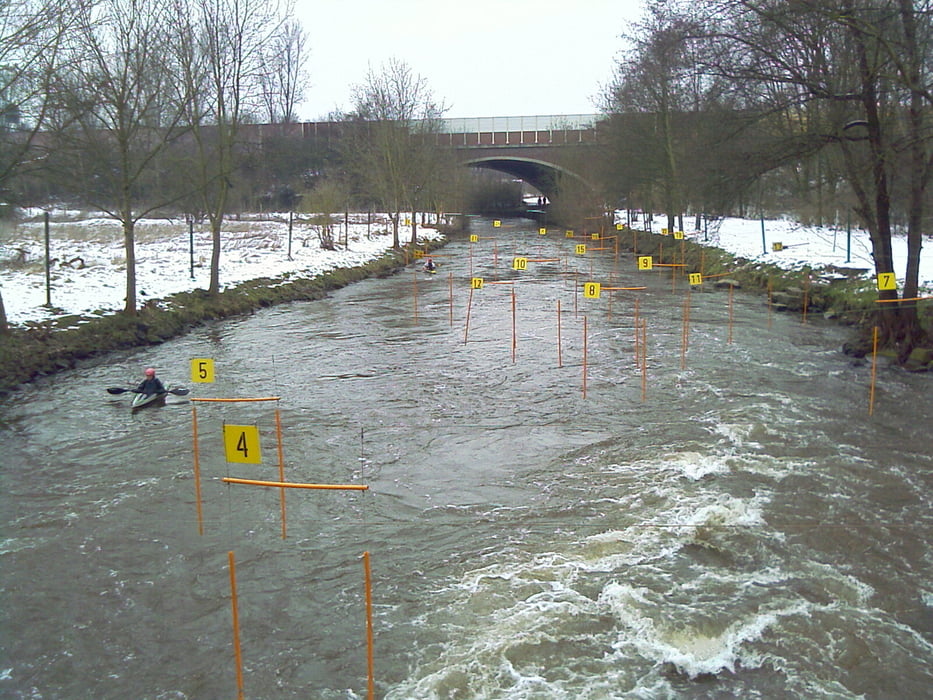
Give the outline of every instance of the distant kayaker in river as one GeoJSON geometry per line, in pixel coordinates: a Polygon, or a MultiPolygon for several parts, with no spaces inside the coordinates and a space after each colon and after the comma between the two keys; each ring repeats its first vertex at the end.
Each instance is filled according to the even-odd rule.
{"type": "Polygon", "coordinates": [[[166,390],[160,379],[157,378],[155,369],[150,367],[146,369],[144,373],[146,378],[136,387],[136,392],[148,395],[155,394],[165,393],[166,390]]]}
{"type": "Polygon", "coordinates": [[[424,271],[432,272],[436,270],[436,266],[432,258],[429,257],[424,265],[424,271]]]}

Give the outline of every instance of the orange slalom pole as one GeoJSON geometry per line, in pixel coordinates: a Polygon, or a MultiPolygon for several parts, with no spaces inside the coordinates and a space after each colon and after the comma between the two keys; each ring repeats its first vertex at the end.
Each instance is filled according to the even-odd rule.
{"type": "Polygon", "coordinates": [[[276,396],[274,397],[248,398],[207,398],[191,397],[189,400],[193,402],[215,402],[219,403],[224,402],[254,402],[277,401],[281,398],[276,396]]]}
{"type": "Polygon", "coordinates": [[[587,328],[587,317],[584,315],[583,322],[583,366],[582,389],[582,395],[584,399],[586,398],[587,388],[587,360],[588,350],[587,335],[588,337],[587,328]]]}
{"type": "Polygon", "coordinates": [[[640,330],[639,307],[639,299],[635,298],[634,315],[633,319],[635,335],[634,342],[634,359],[637,367],[640,366],[640,330]]]}
{"type": "Polygon", "coordinates": [[[472,302],[473,294],[473,289],[471,285],[468,301],[465,321],[464,340],[464,344],[468,343],[467,342],[472,302]]]}
{"type": "Polygon", "coordinates": [[[902,298],[892,299],[878,299],[873,302],[875,303],[895,303],[913,301],[919,301],[933,299],[933,296],[923,296],[921,297],[902,298]]]}
{"type": "MultiPolygon", "coordinates": [[[[275,414],[275,419],[279,467],[279,482],[285,482],[284,465],[284,453],[281,424],[280,411],[276,407],[275,414]]],[[[280,489],[280,499],[282,527],[282,539],[286,539],[287,534],[286,527],[286,510],[285,495],[286,491],[284,487],[280,489]]]]}
{"type": "Polygon", "coordinates": [[[647,320],[642,318],[642,339],[641,343],[642,353],[642,361],[641,365],[642,369],[642,402],[646,401],[647,395],[647,320]]]}
{"type": "Polygon", "coordinates": [[[514,286],[511,291],[511,302],[512,324],[512,332],[511,355],[513,364],[515,363],[516,359],[517,340],[516,321],[516,298],[514,286]]]}
{"type": "Polygon", "coordinates": [[[232,550],[228,552],[229,571],[231,590],[232,622],[233,626],[233,636],[235,660],[237,684],[238,700],[244,700],[243,683],[242,658],[240,645],[238,605],[234,554],[232,550]]]}
{"type": "Polygon", "coordinates": [[[681,356],[681,370],[686,370],[686,358],[689,329],[689,305],[690,301],[689,294],[689,287],[687,293],[684,298],[683,309],[682,345],[681,356]]]}
{"type": "Polygon", "coordinates": [[[874,402],[876,381],[877,361],[878,337],[879,331],[878,326],[874,326],[873,331],[873,356],[872,363],[869,402],[869,416],[873,416],[873,408],[874,402]]]}
{"type": "Polygon", "coordinates": [[[192,405],[192,424],[194,473],[196,498],[196,505],[198,520],[199,535],[203,536],[204,532],[200,471],[199,458],[198,433],[196,406],[192,405]]]}
{"type": "Polygon", "coordinates": [[[233,477],[224,477],[221,481],[227,483],[262,486],[267,487],[293,488],[306,489],[335,490],[368,490],[368,485],[355,485],[321,484],[297,483],[246,479],[233,477]]]}
{"type": "Polygon", "coordinates": [[[375,696],[374,665],[374,643],[373,624],[370,556],[368,551],[364,551],[363,556],[366,612],[367,640],[367,654],[368,696],[369,700],[374,700],[375,696]]]}
{"type": "Polygon", "coordinates": [[[557,334],[558,356],[558,365],[560,369],[562,366],[562,350],[561,327],[561,302],[559,298],[557,301],[557,334]]]}

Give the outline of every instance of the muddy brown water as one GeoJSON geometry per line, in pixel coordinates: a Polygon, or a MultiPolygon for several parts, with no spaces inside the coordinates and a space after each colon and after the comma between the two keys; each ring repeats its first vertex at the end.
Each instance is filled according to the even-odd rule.
{"type": "Polygon", "coordinates": [[[2,543],[0,560],[0,696],[7,698],[221,698],[237,696],[227,552],[235,555],[244,689],[247,698],[366,698],[367,676],[363,551],[372,557],[376,696],[392,698],[908,698],[928,696],[933,685],[931,378],[880,366],[873,416],[868,415],[870,366],[853,366],[839,352],[844,333],[834,326],[769,313],[760,297],[736,293],[729,324],[728,294],[708,288],[691,292],[687,363],[682,369],[684,283],[673,289],[668,275],[638,272],[631,257],[575,256],[572,242],[519,222],[500,230],[478,221],[479,242],[454,241],[444,249],[436,276],[413,272],[355,284],[322,301],[284,306],[206,327],[158,347],[138,350],[34,384],[0,403],[2,543]],[[131,413],[127,397],[109,396],[104,387],[128,384],[150,363],[166,381],[192,388],[191,397],[278,397],[288,481],[369,485],[369,491],[288,491],[285,540],[281,537],[280,491],[223,483],[224,476],[277,480],[278,473],[273,404],[197,404],[204,535],[199,534],[193,470],[191,402],[173,396],[165,406],[131,413]],[[226,462],[223,425],[257,426],[262,446],[262,464],[226,462]],[[634,299],[649,336],[646,394],[634,353],[634,299]],[[192,385],[188,369],[192,357],[215,361],[216,382],[192,385]],[[648,288],[584,299],[574,281],[648,288]],[[525,272],[509,270],[515,255],[531,259],[525,272]],[[583,318],[586,322],[586,397],[583,393],[583,318]],[[473,293],[465,326],[472,277],[486,282],[473,293]]]}

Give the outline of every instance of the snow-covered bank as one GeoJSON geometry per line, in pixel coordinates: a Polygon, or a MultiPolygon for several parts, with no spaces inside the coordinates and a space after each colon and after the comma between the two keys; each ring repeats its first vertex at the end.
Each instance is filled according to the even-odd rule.
{"type": "MultiPolygon", "coordinates": [[[[113,220],[99,217],[75,220],[70,216],[59,216],[50,224],[50,257],[54,260],[51,275],[51,309],[46,306],[44,222],[37,218],[19,224],[0,238],[0,287],[9,323],[17,324],[44,320],[67,314],[86,315],[116,311],[123,307],[125,292],[125,256],[120,225],[113,220]]],[[[335,225],[336,250],[322,249],[317,227],[297,221],[293,222],[290,246],[288,214],[245,218],[225,224],[219,278],[223,287],[262,277],[298,276],[309,277],[341,267],[354,267],[379,257],[392,247],[391,225],[384,216],[352,215],[348,226],[335,225]]],[[[143,220],[137,226],[136,246],[138,303],[198,288],[207,288],[209,283],[210,235],[205,227],[195,227],[192,247],[188,226],[183,220],[143,220]]],[[[420,239],[435,239],[441,236],[436,227],[418,226],[420,239]]],[[[410,237],[410,227],[399,231],[403,241],[410,237]]]]}
{"type": "MultiPolygon", "coordinates": [[[[9,322],[16,324],[44,320],[65,314],[108,313],[122,308],[125,288],[124,254],[121,229],[115,221],[98,217],[77,219],[66,213],[55,216],[51,226],[51,257],[55,260],[51,283],[52,309],[46,308],[43,220],[36,216],[0,234],[0,286],[9,322]]],[[[336,227],[336,238],[342,243],[345,234],[349,243],[333,251],[321,249],[316,227],[298,221],[293,225],[289,258],[288,214],[249,217],[227,223],[224,231],[220,273],[221,285],[228,286],[259,277],[297,276],[310,277],[328,270],[359,265],[383,255],[392,245],[391,227],[384,216],[353,215],[346,229],[342,223],[336,227]]],[[[744,257],[788,268],[833,266],[863,269],[869,278],[874,269],[867,232],[853,230],[850,239],[844,229],[804,226],[785,220],[766,220],[763,240],[760,220],[726,218],[702,232],[686,232],[690,238],[744,257]],[[774,250],[774,243],[781,243],[781,250],[774,250]]],[[[209,285],[210,233],[199,228],[194,233],[194,277],[191,276],[191,249],[187,225],[183,221],[145,220],[138,223],[136,248],[139,303],[209,285]]],[[[933,294],[933,241],[929,237],[922,253],[920,277],[924,294],[933,294]]],[[[903,274],[906,261],[906,238],[898,235],[893,242],[897,274],[903,274]]],[[[419,238],[432,239],[441,236],[435,227],[419,227],[419,238]]],[[[399,233],[404,240],[411,234],[407,227],[399,233]]],[[[655,231],[662,225],[657,217],[655,231]]]]}

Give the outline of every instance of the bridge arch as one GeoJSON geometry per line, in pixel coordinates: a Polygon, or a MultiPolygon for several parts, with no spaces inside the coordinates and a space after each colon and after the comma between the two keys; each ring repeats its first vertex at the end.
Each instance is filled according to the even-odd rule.
{"type": "Polygon", "coordinates": [[[463,164],[467,166],[489,169],[505,173],[528,182],[548,198],[553,201],[559,193],[561,178],[570,177],[589,187],[593,187],[583,177],[569,169],[557,164],[530,157],[504,156],[487,156],[464,159],[463,164]]]}

